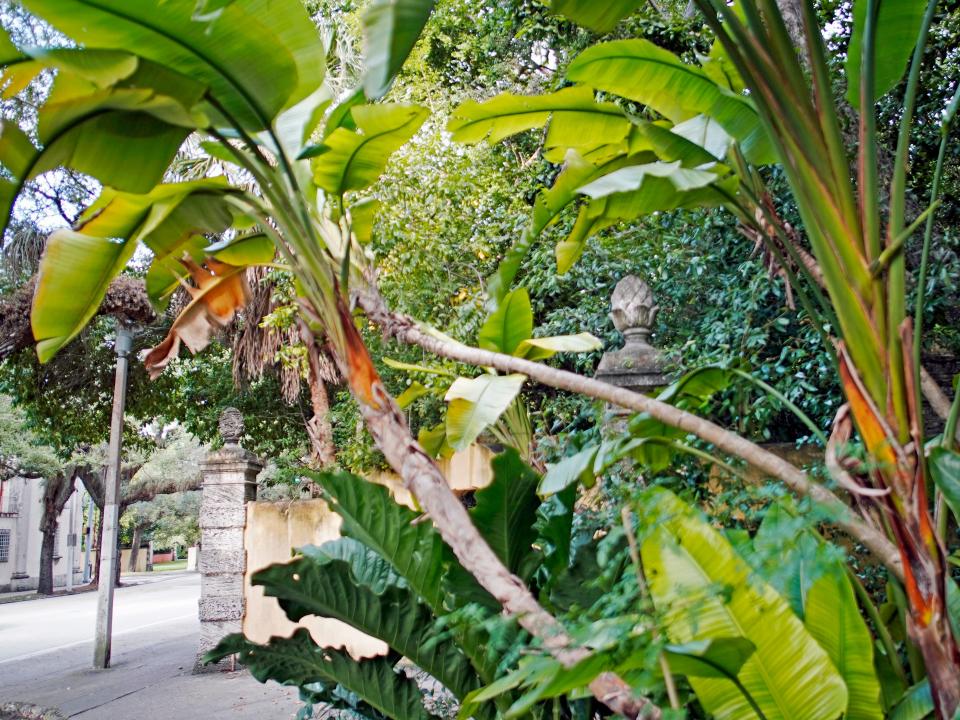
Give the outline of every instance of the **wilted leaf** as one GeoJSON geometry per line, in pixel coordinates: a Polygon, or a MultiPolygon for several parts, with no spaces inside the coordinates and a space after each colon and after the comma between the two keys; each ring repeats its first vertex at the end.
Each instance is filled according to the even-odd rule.
{"type": "Polygon", "coordinates": [[[144,358],[144,364],[151,378],[155,379],[178,353],[182,341],[192,353],[198,352],[208,345],[213,332],[229,324],[233,319],[236,310],[244,306],[249,296],[244,267],[235,267],[209,258],[203,268],[191,260],[183,260],[197,287],[190,287],[189,291],[194,299],[181,313],[174,322],[164,341],[148,352],[144,358]]]}

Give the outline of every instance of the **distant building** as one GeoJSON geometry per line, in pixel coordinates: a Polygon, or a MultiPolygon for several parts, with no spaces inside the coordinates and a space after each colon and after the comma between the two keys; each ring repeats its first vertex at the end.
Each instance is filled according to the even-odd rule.
{"type": "MultiPolygon", "coordinates": [[[[40,527],[42,515],[42,479],[15,478],[0,481],[0,593],[33,590],[38,587],[42,538],[40,527]]],[[[88,497],[79,480],[75,480],[78,489],[72,494],[60,516],[55,545],[53,574],[54,588],[67,586],[67,572],[73,573],[73,584],[81,584],[83,577],[83,557],[81,534],[83,530],[83,509],[88,497]]]]}

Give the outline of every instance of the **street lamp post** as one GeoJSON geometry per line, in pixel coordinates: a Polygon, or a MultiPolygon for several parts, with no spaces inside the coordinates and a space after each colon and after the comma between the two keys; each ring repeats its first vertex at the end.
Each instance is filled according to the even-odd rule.
{"type": "Polygon", "coordinates": [[[93,668],[104,669],[110,666],[114,586],[118,557],[119,506],[121,474],[121,445],[129,356],[132,344],[131,330],[118,319],[115,346],[117,360],[105,489],[105,495],[102,519],[103,528],[101,544],[98,558],[100,571],[93,668]]]}

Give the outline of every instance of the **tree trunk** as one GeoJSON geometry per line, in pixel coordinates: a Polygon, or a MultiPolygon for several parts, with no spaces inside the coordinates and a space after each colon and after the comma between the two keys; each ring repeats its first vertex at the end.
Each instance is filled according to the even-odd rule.
{"type": "MultiPolygon", "coordinates": [[[[55,541],[60,515],[74,491],[74,484],[75,468],[71,465],[63,472],[45,481],[43,500],[43,514],[41,518],[40,527],[43,537],[41,552],[38,586],[38,593],[48,595],[53,594],[53,558],[55,551],[55,541]]],[[[73,570],[68,568],[68,572],[73,570]]]]}
{"type": "Polygon", "coordinates": [[[140,545],[142,541],[143,529],[140,525],[134,527],[131,548],[131,552],[128,563],[128,572],[137,572],[137,565],[140,553],[140,545]]]}
{"type": "Polygon", "coordinates": [[[54,559],[57,524],[53,523],[51,526],[45,527],[42,531],[42,541],[40,559],[40,567],[37,594],[46,595],[53,595],[53,565],[54,559]]]}
{"type": "Polygon", "coordinates": [[[300,335],[306,346],[309,370],[309,385],[313,416],[306,424],[306,429],[311,441],[311,456],[312,464],[319,468],[332,465],[336,460],[332,426],[329,419],[329,399],[321,366],[320,349],[305,323],[300,321],[300,335]]]}

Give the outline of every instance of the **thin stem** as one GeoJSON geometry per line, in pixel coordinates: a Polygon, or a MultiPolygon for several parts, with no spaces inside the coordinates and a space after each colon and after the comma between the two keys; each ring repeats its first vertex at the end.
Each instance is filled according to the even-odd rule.
{"type": "Polygon", "coordinates": [[[848,565],[844,567],[860,602],[861,606],[870,618],[894,670],[906,687],[909,683],[899,659],[895,644],[870,595],[859,578],[848,565]]]}
{"type": "Polygon", "coordinates": [[[876,34],[880,0],[867,0],[865,24],[863,29],[859,95],[860,109],[858,167],[860,218],[865,240],[864,244],[868,261],[877,258],[881,252],[880,241],[877,170],[876,122],[874,101],[875,87],[876,34]]]}
{"type": "Polygon", "coordinates": [[[905,243],[926,219],[931,217],[940,204],[940,199],[933,202],[905,229],[889,242],[880,255],[871,265],[871,274],[875,278],[899,255],[905,243]]]}
{"type": "Polygon", "coordinates": [[[952,450],[956,442],[956,433],[958,422],[958,418],[960,418],[960,389],[955,394],[955,395],[946,424],[942,444],[945,449],[952,450]]]}
{"type": "MultiPolygon", "coordinates": [[[[915,373],[914,382],[918,388],[922,388],[921,367],[923,318],[929,258],[932,241],[935,213],[927,214],[917,285],[914,313],[914,329],[913,354],[915,373]]],[[[931,206],[939,199],[940,187],[947,144],[960,101],[960,87],[958,87],[946,111],[941,126],[941,141],[931,187],[930,202],[931,206]]],[[[944,435],[952,440],[954,435],[944,435]]]]}
{"type": "Polygon", "coordinates": [[[740,369],[732,368],[731,372],[742,378],[746,379],[778,400],[809,428],[811,431],[820,441],[825,448],[827,444],[827,437],[819,427],[814,423],[810,417],[778,390],[764,381],[740,369]]]}
{"type": "MultiPolygon", "coordinates": [[[[633,528],[632,513],[628,507],[624,505],[621,509],[622,524],[628,541],[629,552],[635,571],[639,594],[641,598],[653,605],[648,583],[643,569],[642,560],[633,528]]],[[[671,708],[676,709],[680,708],[679,698],[673,676],[665,653],[662,649],[657,657],[663,676],[665,685],[671,708]]],[[[656,641],[660,635],[659,629],[655,623],[651,630],[651,636],[656,641]]]]}

